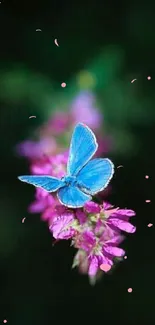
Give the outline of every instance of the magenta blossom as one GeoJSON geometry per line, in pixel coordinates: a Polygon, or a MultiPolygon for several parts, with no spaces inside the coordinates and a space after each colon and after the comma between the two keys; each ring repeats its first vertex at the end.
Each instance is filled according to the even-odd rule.
{"type": "Polygon", "coordinates": [[[83,209],[84,210],[80,209],[76,212],[76,216],[80,224],[79,229],[76,224],[76,230],[78,230],[73,237],[73,245],[79,249],[74,259],[73,267],[78,265],[80,270],[84,273],[88,272],[89,276],[94,278],[98,273],[102,264],[106,264],[112,266],[116,257],[120,258],[125,255],[125,251],[122,248],[118,247],[124,238],[121,233],[121,231],[133,233],[136,229],[128,220],[130,217],[135,215],[135,211],[126,209],[113,208],[112,205],[106,202],[101,205],[93,202],[88,202],[83,209]]]}
{"type": "Polygon", "coordinates": [[[117,208],[118,209],[112,209],[112,206],[110,206],[106,203],[104,203],[103,206],[105,217],[105,219],[104,219],[108,226],[114,229],[118,229],[124,231],[128,233],[133,233],[136,231],[136,227],[135,227],[128,221],[130,217],[135,216],[135,212],[132,210],[125,209],[121,209],[117,208]]]}
{"type": "Polygon", "coordinates": [[[97,129],[101,126],[102,118],[102,117],[98,109],[96,108],[95,103],[95,97],[92,93],[87,91],[84,91],[80,93],[79,94],[73,101],[71,105],[71,113],[74,123],[82,122],[86,124],[93,129],[97,129]]]}
{"type": "Polygon", "coordinates": [[[117,247],[117,246],[121,241],[122,240],[121,236],[115,233],[113,233],[113,238],[112,236],[107,240],[105,235],[104,234],[104,230],[101,237],[99,238],[92,232],[94,231],[89,231],[85,230],[80,236],[76,242],[75,246],[80,249],[81,249],[87,253],[88,263],[89,267],[88,268],[88,274],[91,276],[95,276],[100,267],[100,265],[105,264],[113,265],[113,258],[116,256],[123,256],[126,252],[122,249],[117,247]]]}
{"type": "Polygon", "coordinates": [[[16,150],[19,155],[28,158],[31,162],[35,161],[42,159],[44,155],[50,156],[52,155],[53,157],[67,149],[65,145],[68,141],[68,136],[72,131],[76,123],[81,122],[85,123],[91,128],[96,131],[96,137],[99,144],[97,155],[102,154],[107,152],[111,146],[112,142],[110,138],[105,135],[103,140],[102,116],[98,108],[96,108],[95,97],[92,92],[88,91],[84,91],[79,93],[74,99],[71,104],[67,112],[57,110],[47,122],[46,122],[40,127],[37,130],[34,134],[36,140],[27,140],[21,143],[16,146],[16,150]]]}
{"type": "Polygon", "coordinates": [[[55,112],[55,113],[51,119],[43,126],[43,131],[44,129],[45,133],[49,133],[50,135],[51,131],[54,136],[64,133],[68,127],[70,127],[71,122],[71,118],[70,115],[65,113],[66,112],[60,111],[59,112],[55,112]]]}
{"type": "Polygon", "coordinates": [[[60,205],[56,206],[55,211],[49,209],[49,216],[48,221],[49,227],[55,239],[72,239],[72,245],[79,250],[74,259],[73,267],[78,266],[80,271],[83,273],[87,273],[92,278],[96,277],[102,264],[112,266],[114,265],[115,258],[120,258],[124,256],[125,252],[122,248],[118,247],[124,238],[121,233],[121,230],[133,233],[136,229],[133,225],[128,222],[128,218],[136,214],[133,210],[113,208],[112,205],[106,202],[100,205],[91,201],[86,204],[83,208],[72,210],[60,205]]]}
{"type": "Polygon", "coordinates": [[[50,227],[49,228],[52,233],[54,238],[57,239],[67,239],[72,238],[75,233],[76,219],[75,221],[74,215],[73,213],[68,211],[59,216],[54,218],[52,223],[50,227]]]}
{"type": "Polygon", "coordinates": [[[44,190],[40,188],[36,188],[35,200],[29,207],[29,212],[34,213],[38,213],[42,212],[48,207],[52,205],[53,205],[54,201],[54,197],[44,190]]]}
{"type": "Polygon", "coordinates": [[[43,138],[38,141],[29,141],[31,140],[24,141],[16,146],[17,153],[21,156],[23,156],[31,160],[36,160],[41,158],[45,155],[51,154],[55,154],[56,148],[56,142],[54,138],[50,137],[51,138],[43,138]]]}
{"type": "MultiPolygon", "coordinates": [[[[47,174],[52,176],[59,177],[59,178],[65,175],[66,173],[66,167],[68,156],[68,152],[64,152],[63,154],[59,154],[53,157],[49,156],[45,156],[41,159],[39,160],[33,161],[30,168],[32,173],[32,174],[39,175],[47,175],[47,174]]],[[[52,195],[46,191],[40,188],[36,188],[35,200],[29,207],[29,212],[34,213],[42,213],[41,219],[43,220],[47,220],[49,219],[48,214],[49,216],[49,207],[50,209],[50,213],[54,212],[55,205],[59,203],[58,202],[56,195],[52,195]]]]}
{"type": "Polygon", "coordinates": [[[67,151],[62,154],[60,154],[53,156],[44,156],[41,160],[37,160],[32,163],[30,169],[31,169],[31,173],[37,175],[49,175],[54,176],[59,178],[65,175],[66,173],[66,168],[68,157],[68,153],[67,151]]]}

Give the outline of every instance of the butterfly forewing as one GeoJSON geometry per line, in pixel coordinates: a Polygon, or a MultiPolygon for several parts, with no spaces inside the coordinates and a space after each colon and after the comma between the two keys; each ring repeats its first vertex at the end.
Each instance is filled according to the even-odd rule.
{"type": "Polygon", "coordinates": [[[56,191],[63,186],[64,186],[64,182],[63,181],[58,179],[54,177],[48,176],[29,176],[25,175],[27,176],[19,176],[18,179],[22,181],[30,184],[36,186],[34,187],[39,187],[49,192],[53,192],[56,191]]]}
{"type": "Polygon", "coordinates": [[[108,159],[97,158],[88,162],[77,175],[77,182],[80,188],[86,193],[93,195],[102,190],[107,186],[113,175],[114,171],[114,166],[112,162],[108,159]]]}
{"type": "Polygon", "coordinates": [[[67,171],[68,175],[71,175],[76,176],[77,174],[82,168],[92,157],[95,153],[98,147],[94,133],[86,126],[80,123],[75,128],[72,137],[70,147],[69,157],[67,167],[67,171]]]}

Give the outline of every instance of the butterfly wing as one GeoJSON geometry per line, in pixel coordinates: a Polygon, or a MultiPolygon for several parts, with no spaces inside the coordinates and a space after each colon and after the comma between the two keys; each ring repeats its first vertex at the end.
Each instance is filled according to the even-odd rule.
{"type": "Polygon", "coordinates": [[[54,177],[48,176],[19,176],[18,179],[22,181],[35,186],[35,187],[39,187],[49,192],[53,192],[57,190],[61,187],[64,186],[64,182],[63,181],[58,179],[54,177]]]}
{"type": "Polygon", "coordinates": [[[114,166],[112,162],[108,159],[96,158],[87,163],[87,165],[82,168],[82,169],[77,176],[77,180],[79,188],[86,193],[93,195],[107,187],[107,186],[111,179],[114,173],[114,166]]]}
{"type": "Polygon", "coordinates": [[[84,193],[78,188],[75,186],[68,185],[70,186],[66,186],[58,190],[58,194],[57,195],[60,202],[64,205],[68,207],[73,208],[83,207],[85,203],[91,200],[91,196],[84,193]]]}
{"type": "Polygon", "coordinates": [[[75,128],[72,137],[70,147],[69,157],[67,167],[67,174],[69,175],[76,176],[77,174],[82,168],[91,158],[95,153],[98,147],[94,133],[86,126],[83,124],[79,123],[75,128]]]}

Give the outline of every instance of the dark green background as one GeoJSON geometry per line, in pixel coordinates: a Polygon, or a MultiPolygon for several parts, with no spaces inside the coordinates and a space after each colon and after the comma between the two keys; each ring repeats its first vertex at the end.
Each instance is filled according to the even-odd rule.
{"type": "Polygon", "coordinates": [[[148,229],[147,224],[154,221],[155,163],[154,149],[155,129],[154,83],[155,41],[155,4],[151,1],[58,1],[13,1],[3,0],[0,5],[0,141],[1,146],[0,155],[1,166],[0,201],[0,322],[7,318],[8,324],[21,325],[50,324],[58,322],[78,322],[109,323],[116,322],[128,324],[155,324],[155,278],[154,227],[148,229]],[[28,215],[27,207],[34,197],[34,189],[19,182],[16,175],[28,173],[28,165],[24,159],[19,159],[14,153],[15,144],[26,138],[46,118],[45,99],[51,94],[51,110],[57,107],[53,102],[59,102],[62,90],[60,86],[61,82],[67,82],[66,97],[72,95],[72,88],[76,89],[76,75],[87,66],[95,70],[98,79],[100,68],[102,73],[100,82],[94,91],[100,100],[100,105],[106,117],[108,132],[115,135],[120,144],[119,151],[114,150],[110,155],[116,165],[121,164],[125,167],[118,169],[112,182],[113,190],[109,199],[118,206],[132,208],[138,213],[132,222],[137,226],[137,234],[129,235],[123,245],[127,251],[128,259],[119,265],[112,275],[107,275],[94,287],[90,286],[87,278],[70,269],[74,252],[67,241],[61,242],[52,248],[52,239],[45,224],[35,215],[28,215]],[[128,286],[133,288],[132,295],[127,292],[128,286]],[[37,115],[36,119],[28,119],[28,115],[37,115]],[[54,43],[56,37],[60,46],[56,47],[54,43]],[[133,85],[129,82],[134,78],[138,79],[133,85]],[[145,204],[145,199],[152,199],[150,204],[145,204]],[[127,144],[132,137],[132,143],[128,149],[127,144]],[[150,180],[145,180],[145,174],[150,175],[150,180]],[[21,223],[22,217],[26,217],[25,224],[21,223]],[[36,28],[41,28],[43,32],[36,32],[36,28]],[[102,54],[107,53],[102,63],[102,54]],[[151,81],[146,80],[148,75],[152,77],[151,81]],[[118,62],[117,72],[113,73],[118,62]],[[98,58],[101,54],[100,63],[98,58]]]}

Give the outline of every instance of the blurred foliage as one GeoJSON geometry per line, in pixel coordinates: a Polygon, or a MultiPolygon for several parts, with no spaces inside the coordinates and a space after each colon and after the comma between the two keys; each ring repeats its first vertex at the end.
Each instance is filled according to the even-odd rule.
{"type": "MultiPolygon", "coordinates": [[[[94,92],[97,98],[97,103],[103,113],[104,119],[104,125],[105,131],[115,138],[113,150],[119,154],[123,155],[134,154],[136,147],[140,145],[132,132],[132,125],[142,125],[150,122],[150,120],[155,119],[155,115],[151,108],[151,104],[145,94],[139,95],[142,85],[140,77],[133,83],[131,83],[131,76],[125,72],[125,55],[120,47],[116,46],[111,46],[105,48],[100,55],[95,58],[91,63],[85,65],[85,68],[76,75],[67,84],[66,88],[61,88],[61,85],[52,81],[49,77],[39,73],[35,73],[31,70],[25,67],[14,66],[8,70],[2,70],[0,77],[0,100],[7,105],[11,105],[13,115],[9,114],[11,119],[14,119],[14,114],[20,114],[20,120],[34,114],[40,117],[41,121],[48,119],[52,115],[52,111],[63,110],[67,111],[74,97],[80,90],[88,89],[94,92]],[[148,106],[146,110],[146,102],[148,106]],[[25,104],[27,108],[25,111],[25,104]]],[[[147,82],[151,84],[152,80],[147,82]]]]}

